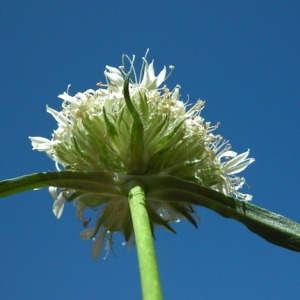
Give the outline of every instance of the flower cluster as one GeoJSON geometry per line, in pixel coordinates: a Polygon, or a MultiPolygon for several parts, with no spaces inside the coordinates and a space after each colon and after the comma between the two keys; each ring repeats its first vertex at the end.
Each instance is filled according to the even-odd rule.
{"type": "MultiPolygon", "coordinates": [[[[53,116],[58,124],[58,128],[54,131],[50,140],[42,137],[30,137],[34,149],[45,152],[56,164],[58,171],[62,168],[71,171],[107,171],[115,174],[144,176],[163,175],[175,176],[242,200],[251,200],[251,195],[240,193],[245,182],[245,178],[235,176],[255,160],[248,157],[249,150],[239,155],[231,150],[231,145],[219,135],[214,135],[213,132],[218,126],[205,121],[200,115],[205,101],[199,100],[188,109],[189,105],[180,100],[180,85],[171,90],[163,84],[174,68],[172,65],[168,75],[166,66],[156,77],[153,62],[148,63],[145,55],[138,79],[134,66],[135,57],[123,56],[123,65],[118,68],[107,66],[104,72],[107,82],[97,84],[100,88],[96,90],[89,89],[72,97],[67,91],[58,97],[63,100],[61,112],[48,107],[46,111],[53,116]],[[130,63],[131,80],[126,87],[125,59],[130,63]]],[[[65,200],[76,202],[77,215],[86,227],[89,222],[82,214],[87,207],[100,211],[95,227],[84,230],[81,235],[83,239],[95,238],[93,256],[97,257],[106,237],[110,245],[113,232],[121,231],[127,241],[133,240],[132,222],[125,190],[114,187],[111,181],[111,190],[97,193],[88,193],[81,190],[60,189],[50,186],[50,193],[55,200],[53,210],[58,219],[63,210],[65,200]]],[[[168,223],[186,218],[196,226],[194,209],[190,203],[182,203],[146,200],[147,208],[152,226],[158,224],[172,230],[168,223]]]]}

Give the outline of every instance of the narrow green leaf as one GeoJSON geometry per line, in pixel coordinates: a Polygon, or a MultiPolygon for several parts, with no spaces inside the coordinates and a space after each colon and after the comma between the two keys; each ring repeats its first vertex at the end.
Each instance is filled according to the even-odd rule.
{"type": "Polygon", "coordinates": [[[163,227],[173,233],[176,233],[176,231],[169,225],[167,221],[162,218],[149,204],[148,206],[146,201],[146,205],[147,213],[148,213],[152,229],[152,233],[154,237],[153,224],[157,224],[163,227]]]}
{"type": "Polygon", "coordinates": [[[4,197],[25,191],[50,186],[73,189],[95,193],[104,193],[107,195],[128,195],[127,183],[133,180],[137,180],[145,186],[148,202],[152,199],[163,201],[176,202],[180,202],[202,206],[210,209],[225,217],[234,219],[246,225],[250,230],[272,243],[285,248],[295,251],[300,252],[300,224],[285,217],[249,203],[229,197],[215,191],[181,179],[173,176],[163,175],[133,176],[133,175],[128,176],[109,172],[76,172],[63,171],[59,172],[49,172],[32,174],[6,180],[0,182],[0,197],[4,197]]]}
{"type": "Polygon", "coordinates": [[[133,122],[131,130],[130,139],[130,148],[132,152],[130,156],[132,160],[131,163],[130,172],[134,174],[139,170],[141,171],[144,160],[144,127],[140,117],[131,100],[129,92],[129,84],[130,74],[125,76],[124,85],[124,96],[127,107],[131,114],[133,118],[133,122]]]}
{"type": "Polygon", "coordinates": [[[129,91],[129,87],[130,73],[126,75],[124,82],[124,90],[123,88],[124,97],[126,104],[136,124],[139,125],[140,128],[143,128],[143,124],[139,115],[131,100],[129,91]]]}
{"type": "Polygon", "coordinates": [[[105,107],[103,107],[103,114],[107,130],[109,134],[110,138],[116,139],[115,138],[117,135],[117,131],[113,122],[111,122],[106,112],[105,107]]]}
{"type": "Polygon", "coordinates": [[[172,202],[168,205],[170,205],[171,209],[175,211],[180,214],[196,228],[198,228],[198,227],[197,223],[192,215],[190,214],[194,212],[194,210],[190,208],[192,207],[185,207],[181,205],[179,205],[179,202],[172,202]]]}
{"type": "Polygon", "coordinates": [[[206,207],[218,213],[224,217],[234,219],[244,224],[253,232],[270,242],[279,246],[295,251],[300,252],[300,224],[281,215],[272,212],[254,205],[247,202],[235,199],[215,191],[181,179],[176,177],[168,176],[153,176],[153,179],[147,178],[148,185],[147,186],[148,197],[172,202],[176,201],[181,202],[188,202],[192,204],[206,207]]]}
{"type": "Polygon", "coordinates": [[[185,119],[183,119],[174,126],[173,130],[165,136],[159,141],[157,145],[157,149],[162,150],[160,149],[167,145],[169,147],[168,143],[170,142],[174,144],[176,143],[177,139],[176,139],[174,143],[174,136],[178,131],[185,121],[185,119]]]}
{"type": "Polygon", "coordinates": [[[124,179],[120,174],[116,177],[115,173],[103,171],[101,172],[78,172],[62,171],[60,172],[50,172],[36,173],[2,181],[0,183],[0,197],[5,197],[14,194],[34,189],[37,189],[50,186],[80,190],[90,192],[101,193],[105,193],[113,195],[123,195],[122,187],[124,179]]]}

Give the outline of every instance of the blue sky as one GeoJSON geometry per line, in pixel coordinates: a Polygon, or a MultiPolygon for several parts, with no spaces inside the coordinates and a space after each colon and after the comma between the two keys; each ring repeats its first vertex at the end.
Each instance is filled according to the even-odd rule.
{"type": "MultiPolygon", "coordinates": [[[[300,1],[134,1],[13,1],[3,0],[0,5],[1,56],[0,60],[2,107],[0,128],[1,142],[1,180],[30,173],[55,170],[54,164],[42,153],[32,151],[28,136],[50,136],[57,123],[45,110],[46,104],[59,110],[61,103],[56,96],[66,90],[68,84],[72,84],[71,94],[94,87],[97,82],[104,80],[104,65],[119,66],[122,54],[136,54],[138,63],[148,47],[150,49],[149,59],[155,59],[156,71],[171,64],[177,67],[167,82],[169,87],[181,84],[182,99],[205,99],[207,104],[201,116],[213,123],[222,122],[218,132],[231,141],[234,150],[241,152],[251,148],[251,155],[257,159],[244,173],[253,195],[253,203],[281,214],[300,222],[299,175],[299,126],[300,24],[300,1]]],[[[135,248],[128,252],[121,237],[116,237],[114,246],[116,257],[111,252],[106,260],[93,261],[90,255],[90,242],[81,242],[78,232],[82,229],[71,203],[67,206],[61,219],[57,221],[52,213],[52,200],[46,189],[39,191],[32,191],[1,199],[0,298],[6,300],[25,299],[140,299],[140,291],[135,248]]],[[[176,236],[158,228],[155,243],[160,268],[165,299],[294,299],[299,296],[299,280],[300,259],[299,254],[272,245],[252,233],[236,221],[225,219],[213,212],[200,207],[197,211],[201,217],[198,231],[184,221],[175,225],[176,236]]]]}

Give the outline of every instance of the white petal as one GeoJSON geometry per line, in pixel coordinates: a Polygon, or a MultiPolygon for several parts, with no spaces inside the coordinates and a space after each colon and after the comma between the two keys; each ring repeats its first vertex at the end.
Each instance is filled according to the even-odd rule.
{"type": "Polygon", "coordinates": [[[109,72],[119,74],[120,76],[121,78],[122,76],[122,75],[121,71],[117,68],[109,66],[106,65],[106,69],[107,68],[109,72]]]}
{"type": "Polygon", "coordinates": [[[243,194],[243,196],[244,200],[249,201],[251,201],[253,197],[252,195],[248,194],[243,194]]]}
{"type": "Polygon", "coordinates": [[[236,152],[229,150],[228,151],[220,152],[218,156],[219,159],[223,157],[234,157],[238,154],[236,152]]]}
{"type": "Polygon", "coordinates": [[[63,193],[61,192],[55,201],[53,205],[53,212],[56,217],[59,218],[61,217],[63,211],[65,200],[63,193]]]}
{"type": "Polygon", "coordinates": [[[49,188],[49,192],[51,196],[54,200],[56,200],[58,196],[57,193],[57,187],[50,186],[49,188]]]}
{"type": "Polygon", "coordinates": [[[227,167],[226,165],[227,173],[228,174],[234,174],[238,173],[242,171],[250,164],[256,160],[253,158],[251,158],[245,161],[245,162],[238,165],[237,165],[227,168],[227,167]]]}
{"type": "Polygon", "coordinates": [[[112,82],[119,86],[123,86],[124,80],[122,73],[116,68],[108,66],[105,67],[109,70],[107,71],[106,69],[104,72],[105,76],[112,82]]]}
{"type": "Polygon", "coordinates": [[[158,87],[165,81],[166,73],[166,69],[165,65],[162,71],[161,71],[157,77],[156,82],[156,87],[158,87]]]}
{"type": "Polygon", "coordinates": [[[240,154],[226,163],[226,168],[228,168],[228,170],[231,166],[235,166],[242,162],[246,159],[249,154],[249,150],[250,152],[249,148],[248,151],[245,152],[240,154]]]}
{"type": "Polygon", "coordinates": [[[153,59],[149,66],[147,61],[145,60],[144,74],[143,79],[141,83],[141,86],[143,86],[147,88],[148,89],[155,89],[156,87],[156,80],[154,68],[153,62],[154,63],[153,59]]]}
{"type": "Polygon", "coordinates": [[[52,115],[59,124],[66,126],[68,125],[68,120],[62,113],[57,111],[53,109],[48,106],[46,106],[46,111],[52,115]]]}
{"type": "Polygon", "coordinates": [[[40,137],[31,137],[30,135],[29,139],[34,143],[41,143],[41,144],[43,143],[50,142],[50,140],[46,138],[40,137]]]}
{"type": "Polygon", "coordinates": [[[43,151],[47,151],[52,149],[53,147],[53,142],[50,140],[46,138],[40,137],[32,137],[30,136],[29,138],[31,141],[33,148],[33,150],[43,151]]]}
{"type": "Polygon", "coordinates": [[[62,99],[71,103],[77,103],[76,98],[75,98],[71,96],[65,92],[62,94],[58,95],[58,98],[62,99]]]}
{"type": "Polygon", "coordinates": [[[92,257],[95,261],[98,258],[101,252],[105,236],[106,236],[106,231],[102,231],[94,240],[94,241],[92,245],[92,257]]]}
{"type": "Polygon", "coordinates": [[[164,66],[163,70],[160,72],[158,76],[155,76],[154,65],[154,59],[150,64],[150,66],[146,60],[145,59],[145,64],[143,80],[142,79],[141,85],[145,87],[150,90],[153,90],[160,86],[163,81],[165,80],[166,74],[166,67],[164,66]]]}
{"type": "Polygon", "coordinates": [[[246,201],[250,201],[252,200],[253,196],[249,194],[245,194],[237,192],[235,193],[239,198],[240,199],[246,201]]]}
{"type": "MultiPolygon", "coordinates": [[[[174,91],[172,93],[172,99],[178,101],[179,99],[180,91],[180,87],[178,84],[174,89],[174,91]]],[[[160,75],[159,73],[158,78],[160,75]]],[[[180,102],[182,102],[184,104],[181,100],[180,102]]]]}

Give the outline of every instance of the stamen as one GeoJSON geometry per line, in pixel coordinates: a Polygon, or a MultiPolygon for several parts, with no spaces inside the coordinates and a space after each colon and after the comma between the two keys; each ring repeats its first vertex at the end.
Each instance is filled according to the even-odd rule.
{"type": "Polygon", "coordinates": [[[146,63],[147,63],[146,57],[147,57],[149,51],[149,47],[146,51],[144,58],[143,56],[142,59],[143,61],[140,73],[139,83],[142,82],[142,77],[144,72],[145,64],[146,63]]]}

